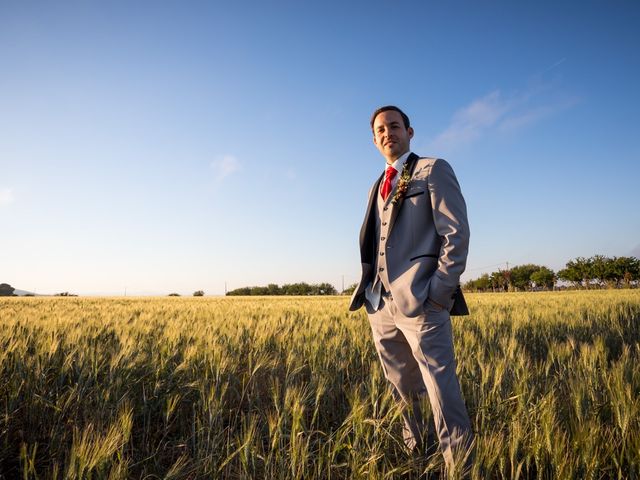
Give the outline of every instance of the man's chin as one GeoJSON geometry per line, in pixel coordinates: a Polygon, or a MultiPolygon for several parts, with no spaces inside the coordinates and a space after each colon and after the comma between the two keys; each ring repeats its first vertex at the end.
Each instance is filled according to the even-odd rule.
{"type": "Polygon", "coordinates": [[[391,148],[387,149],[387,156],[389,157],[393,157],[397,159],[400,156],[398,148],[391,148]]]}

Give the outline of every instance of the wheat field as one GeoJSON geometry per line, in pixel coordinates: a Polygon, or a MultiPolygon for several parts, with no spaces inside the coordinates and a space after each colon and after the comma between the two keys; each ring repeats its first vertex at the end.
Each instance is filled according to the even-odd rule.
{"type": "MultiPolygon", "coordinates": [[[[348,312],[346,297],[142,298],[35,298],[0,298],[0,478],[144,479],[382,479],[443,478],[441,455],[420,459],[406,452],[401,439],[401,407],[395,403],[377,360],[365,311],[348,312]]],[[[608,479],[640,477],[640,290],[631,290],[467,295],[472,315],[453,319],[459,376],[476,435],[476,457],[472,478],[608,479]]]]}

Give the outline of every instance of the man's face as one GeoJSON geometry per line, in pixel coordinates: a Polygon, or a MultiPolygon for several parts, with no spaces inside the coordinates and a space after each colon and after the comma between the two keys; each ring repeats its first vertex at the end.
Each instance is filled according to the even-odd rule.
{"type": "Polygon", "coordinates": [[[390,164],[409,150],[410,139],[413,137],[413,128],[405,128],[401,114],[396,111],[391,110],[382,112],[376,116],[373,127],[374,143],[380,152],[386,159],[390,164]]]}

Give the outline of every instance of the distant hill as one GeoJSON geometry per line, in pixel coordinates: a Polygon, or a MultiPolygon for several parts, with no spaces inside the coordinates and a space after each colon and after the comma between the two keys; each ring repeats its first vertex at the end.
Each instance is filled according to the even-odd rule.
{"type": "Polygon", "coordinates": [[[15,289],[14,292],[14,294],[18,296],[35,295],[37,295],[32,292],[26,291],[25,290],[15,289]]]}

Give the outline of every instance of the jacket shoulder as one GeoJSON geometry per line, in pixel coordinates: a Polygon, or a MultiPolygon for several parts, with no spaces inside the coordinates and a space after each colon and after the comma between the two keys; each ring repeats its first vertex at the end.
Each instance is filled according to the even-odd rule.
{"type": "Polygon", "coordinates": [[[455,176],[453,169],[449,162],[444,159],[435,157],[422,157],[417,161],[422,162],[419,166],[430,174],[437,175],[435,176],[444,175],[446,176],[451,175],[455,176]]]}
{"type": "Polygon", "coordinates": [[[415,160],[415,164],[413,170],[413,178],[425,178],[429,176],[434,165],[438,160],[437,158],[433,157],[426,157],[420,156],[415,160]]]}
{"type": "Polygon", "coordinates": [[[440,166],[445,166],[451,168],[450,164],[444,159],[437,157],[419,157],[417,161],[420,165],[425,166],[433,167],[436,163],[440,166]]]}

